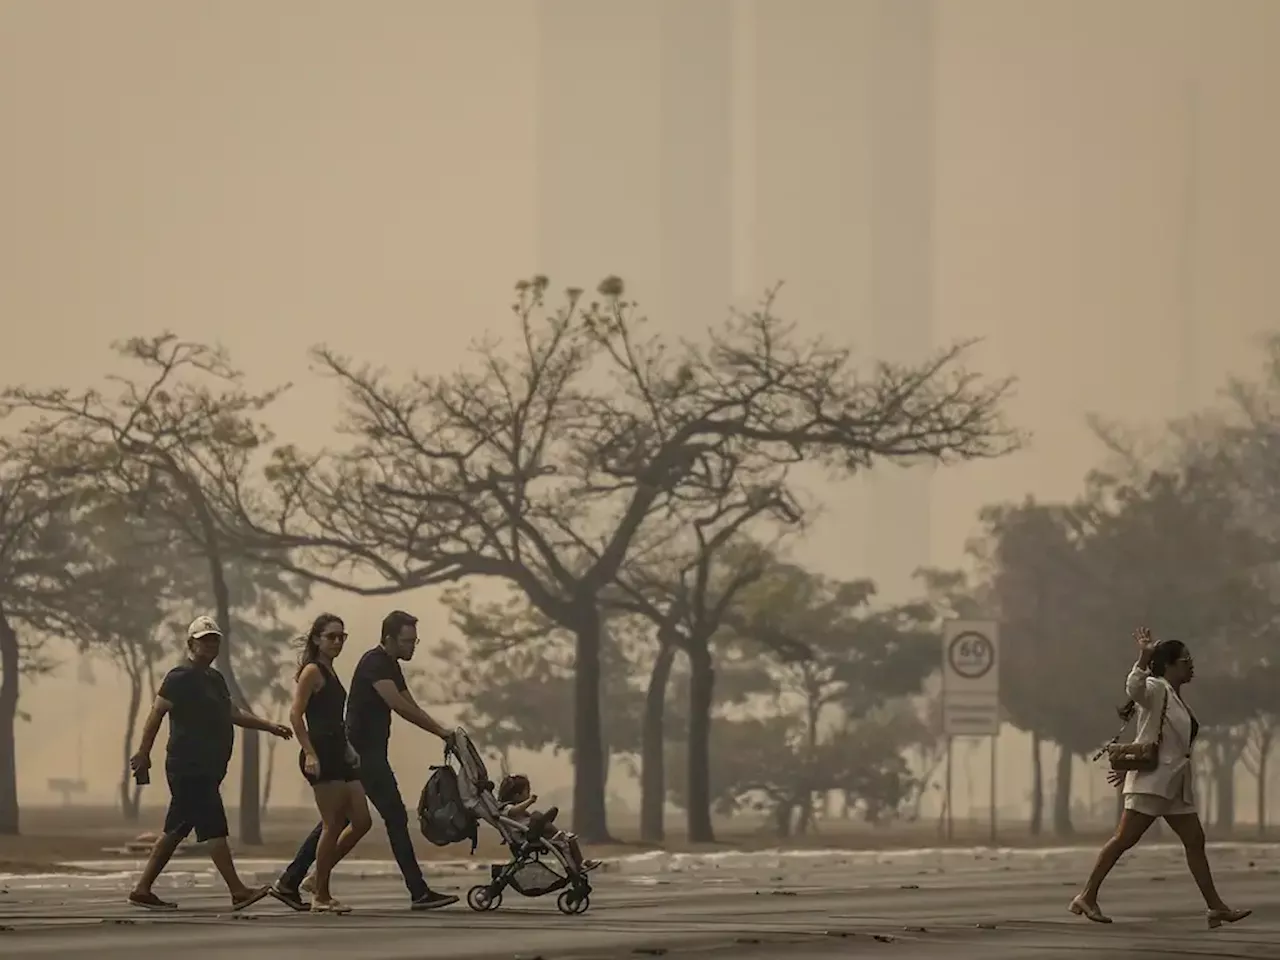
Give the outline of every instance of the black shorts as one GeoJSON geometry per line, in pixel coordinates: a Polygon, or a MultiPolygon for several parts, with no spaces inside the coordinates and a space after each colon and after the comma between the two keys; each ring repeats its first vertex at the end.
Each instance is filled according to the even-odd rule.
{"type": "Polygon", "coordinates": [[[317,743],[313,741],[319,763],[318,774],[314,777],[308,774],[305,768],[305,753],[299,750],[299,768],[307,782],[313,786],[322,783],[359,781],[360,777],[357,766],[351,763],[347,756],[347,746],[345,742],[335,743],[317,743]]]}
{"type": "Polygon", "coordinates": [[[227,837],[229,833],[227,819],[220,792],[221,776],[178,774],[168,774],[167,778],[171,796],[163,827],[164,834],[182,839],[194,831],[197,840],[202,842],[227,837]]]}

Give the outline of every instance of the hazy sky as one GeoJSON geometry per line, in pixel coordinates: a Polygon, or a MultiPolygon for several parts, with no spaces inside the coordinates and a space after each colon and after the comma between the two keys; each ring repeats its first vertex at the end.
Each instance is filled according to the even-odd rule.
{"type": "MultiPolygon", "coordinates": [[[[224,343],[258,384],[298,383],[276,414],[278,430],[311,445],[327,442],[334,406],[330,387],[307,377],[305,349],[318,341],[400,369],[448,370],[477,330],[502,324],[513,280],[546,267],[537,214],[545,202],[546,140],[540,141],[539,3],[534,0],[289,0],[0,0],[0,311],[7,333],[0,382],[83,383],[103,371],[111,338],[163,329],[224,343]]],[[[933,327],[936,341],[985,336],[974,362],[1022,380],[1010,414],[1036,436],[1028,451],[998,463],[941,472],[934,481],[933,563],[955,563],[982,503],[1024,495],[1070,496],[1098,453],[1082,421],[1088,411],[1147,423],[1210,397],[1229,370],[1248,370],[1253,335],[1272,327],[1280,296],[1280,145],[1273,96],[1280,83],[1280,3],[1267,0],[941,0],[934,28],[933,327]],[[1191,310],[1195,372],[1190,384],[1178,375],[1180,322],[1191,310]]],[[[837,205],[866,129],[857,122],[857,60],[876,40],[852,29],[874,0],[739,0],[737,13],[755,23],[754,47],[735,46],[734,138],[735,289],[787,281],[781,309],[809,330],[866,346],[869,328],[859,291],[867,261],[855,251],[858,199],[837,205]],[[744,155],[743,117],[754,123],[744,155]]],[[[580,119],[616,177],[616,208],[572,211],[605,235],[629,236],[661,199],[655,67],[661,33],[652,17],[665,0],[599,0],[599,36],[581,38],[581,78],[601,107],[580,119]]],[[[23,798],[46,798],[45,778],[69,774],[77,723],[64,715],[76,672],[67,670],[24,695],[19,760],[23,798]]],[[[846,546],[860,535],[860,489],[835,490],[826,522],[803,553],[831,574],[862,575],[846,546]]],[[[588,263],[553,284],[592,286],[602,270],[643,277],[653,254],[638,231],[610,265],[588,263]]],[[[120,730],[100,721],[83,734],[97,794],[112,783],[120,730]]],[[[328,596],[361,637],[370,638],[383,605],[328,596]]],[[[90,703],[115,712],[118,698],[102,669],[90,703]]],[[[440,624],[427,596],[403,600],[440,624]]]]}

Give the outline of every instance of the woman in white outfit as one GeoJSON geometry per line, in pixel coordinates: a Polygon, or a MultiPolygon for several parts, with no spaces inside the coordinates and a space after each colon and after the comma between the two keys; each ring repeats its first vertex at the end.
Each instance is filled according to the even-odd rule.
{"type": "Polygon", "coordinates": [[[1100,923],[1112,922],[1100,909],[1097,902],[1101,884],[1123,854],[1137,843],[1156,819],[1163,817],[1183,843],[1189,869],[1207,905],[1207,919],[1210,929],[1246,918],[1252,911],[1232,910],[1218,895],[1206,856],[1205,835],[1193,800],[1192,746],[1199,732],[1199,722],[1180,696],[1180,688],[1194,677],[1194,662],[1186,646],[1178,640],[1156,641],[1145,627],[1135,632],[1140,654],[1125,683],[1129,701],[1120,711],[1127,721],[1136,711],[1138,718],[1136,743],[1158,743],[1158,764],[1153,771],[1131,771],[1123,775],[1114,772],[1108,777],[1115,786],[1123,780],[1124,810],[1115,834],[1103,847],[1084,890],[1071,902],[1070,912],[1100,923]]]}

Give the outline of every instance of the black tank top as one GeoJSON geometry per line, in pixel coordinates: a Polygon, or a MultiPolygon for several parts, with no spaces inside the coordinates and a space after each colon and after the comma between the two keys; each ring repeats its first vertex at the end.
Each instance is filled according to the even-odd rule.
{"type": "Polygon", "coordinates": [[[324,746],[345,744],[344,715],[346,700],[346,691],[335,673],[327,665],[316,662],[324,677],[324,684],[311,695],[305,710],[305,715],[308,733],[317,750],[324,746]]]}
{"type": "Polygon", "coordinates": [[[1200,726],[1197,718],[1190,708],[1181,697],[1180,693],[1175,690],[1174,694],[1187,712],[1191,721],[1190,740],[1190,744],[1193,745],[1197,739],[1200,726]]]}

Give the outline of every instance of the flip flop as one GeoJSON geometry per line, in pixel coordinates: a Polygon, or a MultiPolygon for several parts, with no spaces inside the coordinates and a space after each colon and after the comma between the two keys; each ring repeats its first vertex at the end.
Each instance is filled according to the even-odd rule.
{"type": "Polygon", "coordinates": [[[240,898],[232,897],[232,910],[237,912],[252,906],[271,894],[271,888],[268,884],[260,887],[250,889],[247,895],[240,898]]]}

